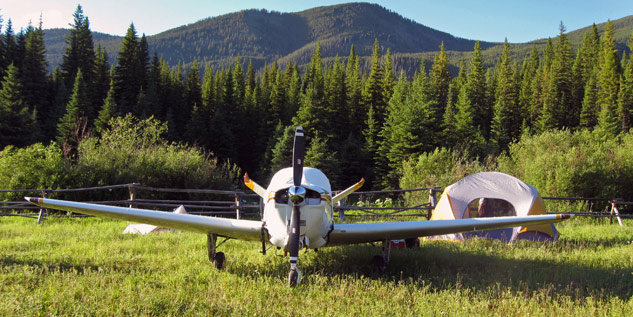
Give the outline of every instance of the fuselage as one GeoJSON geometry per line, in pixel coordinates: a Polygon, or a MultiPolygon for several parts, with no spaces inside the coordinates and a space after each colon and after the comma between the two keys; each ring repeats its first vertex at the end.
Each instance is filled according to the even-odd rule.
{"type": "MultiPolygon", "coordinates": [[[[324,246],[327,242],[327,236],[332,227],[333,219],[332,196],[329,180],[319,169],[304,167],[301,185],[307,190],[306,199],[300,206],[300,240],[303,246],[314,249],[324,246]]],[[[263,220],[272,244],[280,248],[287,249],[290,229],[290,222],[293,206],[288,200],[288,188],[293,187],[292,168],[285,168],[276,173],[273,177],[266,191],[265,203],[263,220]]]]}

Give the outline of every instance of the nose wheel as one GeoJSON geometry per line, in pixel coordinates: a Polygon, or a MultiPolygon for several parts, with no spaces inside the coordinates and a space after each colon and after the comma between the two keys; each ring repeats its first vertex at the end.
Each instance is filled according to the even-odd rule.
{"type": "Polygon", "coordinates": [[[302,275],[301,274],[300,270],[296,267],[292,268],[291,269],[288,278],[288,280],[289,286],[294,287],[300,284],[302,275]]]}

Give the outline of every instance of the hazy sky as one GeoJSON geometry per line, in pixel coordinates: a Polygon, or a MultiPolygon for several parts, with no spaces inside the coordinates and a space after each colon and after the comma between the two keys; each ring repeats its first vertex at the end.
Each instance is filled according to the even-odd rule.
{"type": "MultiPolygon", "coordinates": [[[[523,42],[557,35],[561,20],[569,31],[590,25],[617,19],[633,14],[633,0],[525,0],[521,1],[503,0],[416,0],[398,0],[386,1],[378,0],[373,2],[424,25],[464,38],[500,42],[507,37],[509,42],[523,42]]],[[[156,0],[85,0],[80,2],[67,0],[3,0],[0,6],[0,15],[4,20],[2,32],[8,19],[12,19],[13,27],[16,32],[27,26],[30,20],[37,26],[41,14],[44,28],[68,27],[78,3],[81,4],[91,24],[91,30],[116,35],[124,35],[131,22],[133,22],[139,34],[153,35],[181,25],[189,24],[205,18],[252,8],[273,10],[283,12],[295,12],[314,7],[348,2],[350,1],[280,0],[259,1],[251,0],[225,0],[221,1],[185,0],[176,1],[156,0]]]]}

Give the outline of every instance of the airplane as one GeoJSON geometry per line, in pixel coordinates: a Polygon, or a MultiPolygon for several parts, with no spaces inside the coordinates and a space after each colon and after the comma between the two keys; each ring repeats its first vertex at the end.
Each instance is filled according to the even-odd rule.
{"type": "Polygon", "coordinates": [[[384,270],[389,262],[390,256],[391,241],[446,234],[560,222],[573,216],[568,214],[554,214],[517,217],[516,216],[449,220],[385,222],[379,223],[335,223],[333,215],[333,206],[339,201],[360,188],[364,184],[364,179],[341,192],[333,196],[329,180],[324,173],[315,168],[304,167],[304,133],[301,126],[296,128],[293,144],[292,166],[278,171],[274,176],[266,189],[253,181],[245,173],[244,178],[245,185],[265,200],[262,220],[246,220],[171,213],[142,209],[121,207],[34,197],[24,197],[28,201],[39,206],[79,213],[144,223],[171,228],[207,234],[208,258],[217,269],[222,269],[225,259],[224,252],[217,252],[218,238],[231,239],[261,241],[262,253],[266,254],[267,243],[289,253],[290,272],[288,278],[288,284],[293,287],[299,285],[302,277],[298,267],[299,251],[304,248],[315,249],[332,246],[353,244],[382,242],[382,255],[375,257],[376,263],[384,270]]]}

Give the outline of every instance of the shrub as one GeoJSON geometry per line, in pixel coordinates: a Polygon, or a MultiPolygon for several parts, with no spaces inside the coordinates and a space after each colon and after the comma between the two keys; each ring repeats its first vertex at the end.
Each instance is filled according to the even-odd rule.
{"type": "MultiPolygon", "coordinates": [[[[7,146],[0,153],[0,189],[55,189],[63,187],[67,181],[66,167],[61,150],[57,144],[53,143],[47,146],[37,143],[25,148],[15,148],[12,146],[7,146]]],[[[4,200],[21,200],[25,193],[3,193],[0,199],[4,200]]]]}
{"type": "MultiPolygon", "coordinates": [[[[459,180],[468,175],[490,169],[478,161],[469,159],[466,155],[445,148],[441,148],[428,153],[424,153],[414,158],[403,163],[403,175],[400,181],[400,188],[407,188],[433,187],[438,186],[443,188],[459,180]]],[[[408,205],[416,205],[428,202],[428,194],[424,192],[409,193],[405,197],[408,205]]]]}
{"type": "Polygon", "coordinates": [[[511,174],[536,187],[543,196],[574,197],[588,197],[623,198],[627,200],[633,200],[633,186],[630,181],[633,174],[633,135],[629,133],[620,135],[618,138],[604,139],[595,133],[585,130],[574,132],[564,130],[546,132],[542,134],[525,138],[518,142],[511,145],[507,154],[498,158],[498,169],[503,172],[511,174]]]}
{"type": "MultiPolygon", "coordinates": [[[[197,148],[175,143],[168,142],[163,136],[167,130],[166,124],[152,118],[139,120],[130,115],[123,118],[113,118],[100,138],[90,138],[82,140],[78,147],[77,155],[71,160],[65,159],[57,144],[46,146],[35,144],[23,149],[16,149],[9,146],[0,153],[0,167],[3,172],[0,176],[1,189],[23,189],[27,188],[42,189],[78,188],[133,183],[140,183],[145,186],[169,188],[185,188],[229,190],[237,188],[236,180],[240,173],[239,169],[234,165],[229,163],[220,164],[210,153],[205,153],[197,148]]],[[[127,195],[127,188],[108,192],[83,192],[56,194],[51,197],[67,199],[88,200],[121,199],[127,195]]],[[[2,196],[6,200],[20,199],[23,193],[2,196]]],[[[163,197],[168,195],[157,195],[163,197]]]]}

